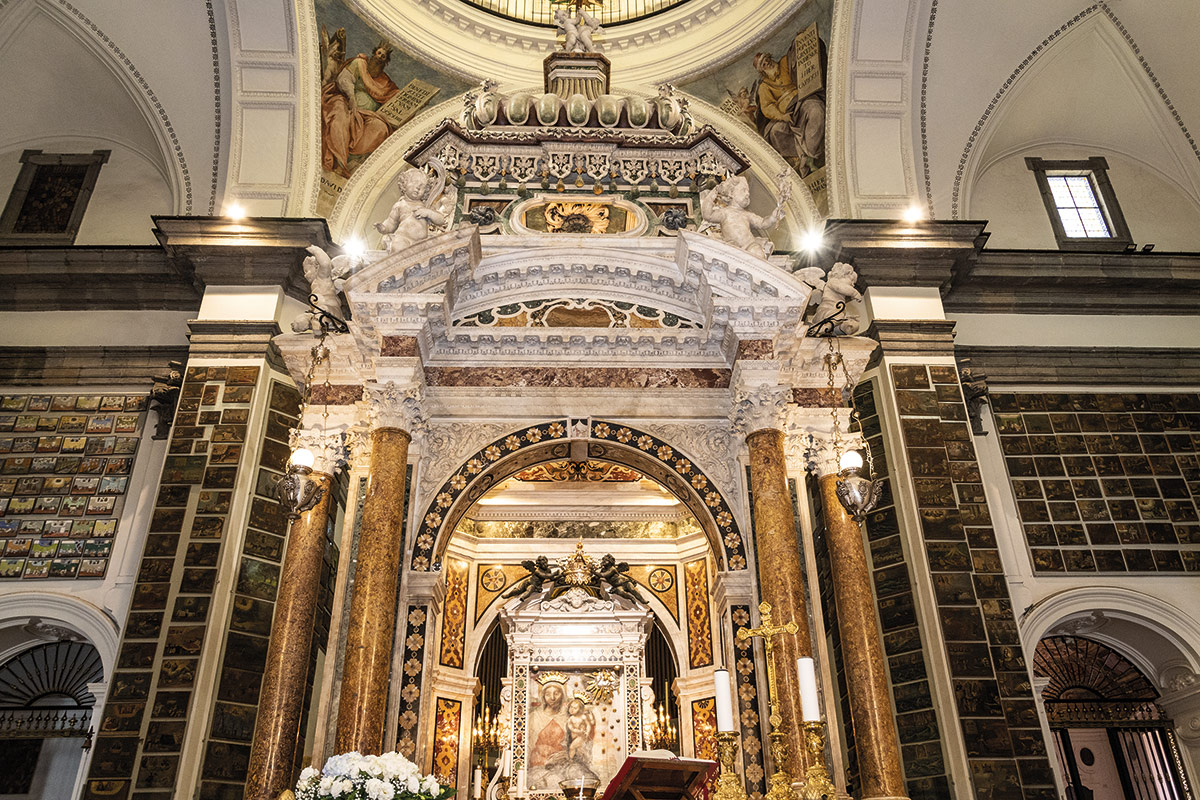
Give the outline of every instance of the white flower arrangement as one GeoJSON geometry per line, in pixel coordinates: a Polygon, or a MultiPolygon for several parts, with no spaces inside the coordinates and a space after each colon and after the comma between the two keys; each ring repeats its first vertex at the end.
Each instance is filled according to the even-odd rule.
{"type": "Polygon", "coordinates": [[[434,776],[421,776],[416,765],[395,751],[376,756],[350,752],[330,757],[321,771],[309,766],[301,772],[295,791],[297,800],[444,800],[454,793],[454,788],[444,785],[434,776]]]}

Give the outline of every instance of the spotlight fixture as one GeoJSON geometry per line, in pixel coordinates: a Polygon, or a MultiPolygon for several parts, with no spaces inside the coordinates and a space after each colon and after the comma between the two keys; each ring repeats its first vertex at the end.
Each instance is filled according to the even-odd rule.
{"type": "Polygon", "coordinates": [[[362,240],[357,237],[351,237],[341,248],[343,253],[354,258],[361,258],[365,252],[365,246],[362,240]]]}
{"type": "Polygon", "coordinates": [[[302,447],[293,451],[289,460],[288,473],[275,485],[275,495],[289,520],[294,521],[303,513],[313,508],[322,498],[324,490],[311,476],[315,459],[313,453],[307,449],[302,447]]]}
{"type": "Polygon", "coordinates": [[[1155,247],[1155,243],[1149,243],[1142,246],[1141,252],[1146,253],[1153,251],[1155,247]]]}
{"type": "Polygon", "coordinates": [[[1136,251],[1137,247],[1136,243],[1130,243],[1125,246],[1124,252],[1128,253],[1132,253],[1136,251]]]}
{"type": "Polygon", "coordinates": [[[236,221],[240,221],[245,218],[246,214],[244,209],[240,204],[232,203],[225,208],[225,215],[231,220],[236,221]]]}
{"type": "Polygon", "coordinates": [[[814,254],[823,248],[824,242],[822,233],[819,229],[813,228],[804,233],[801,240],[801,247],[809,253],[814,254]]]}
{"type": "Polygon", "coordinates": [[[914,223],[918,222],[924,218],[924,209],[919,205],[913,202],[905,211],[902,218],[909,223],[914,223]]]}

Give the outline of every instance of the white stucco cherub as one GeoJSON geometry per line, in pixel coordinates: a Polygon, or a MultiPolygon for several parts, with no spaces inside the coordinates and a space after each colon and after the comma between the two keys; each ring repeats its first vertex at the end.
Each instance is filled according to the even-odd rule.
{"type": "Polygon", "coordinates": [[[577,17],[573,18],[565,8],[559,8],[554,13],[554,20],[559,30],[566,38],[562,45],[563,52],[597,53],[592,36],[600,31],[600,23],[580,6],[577,17]]]}
{"type": "Polygon", "coordinates": [[[701,192],[701,210],[706,223],[714,223],[720,226],[720,239],[764,259],[770,256],[774,246],[767,235],[778,223],[782,217],[784,204],[790,199],[790,183],[781,174],[777,204],[773,212],[765,217],[749,210],[750,200],[749,182],[742,176],[730,177],[712,189],[701,192]]]}
{"type": "Polygon", "coordinates": [[[454,193],[447,191],[445,166],[437,159],[430,159],[428,163],[433,169],[432,175],[421,168],[413,167],[401,173],[397,181],[402,196],[393,206],[387,218],[373,226],[382,234],[382,248],[391,254],[401,251],[415,243],[428,238],[431,230],[444,228],[451,220],[454,204],[454,193]]]}
{"type": "Polygon", "coordinates": [[[850,335],[857,333],[860,328],[860,313],[849,304],[862,300],[862,296],[855,286],[858,279],[857,273],[849,263],[836,262],[812,294],[810,301],[817,301],[817,307],[812,317],[811,335],[829,336],[850,335]]]}
{"type": "MultiPolygon", "coordinates": [[[[361,257],[344,253],[331,257],[318,245],[311,245],[305,249],[311,254],[302,261],[303,272],[310,285],[310,304],[337,316],[341,316],[340,294],[345,281],[362,263],[361,257]]],[[[290,325],[294,333],[310,332],[320,334],[321,324],[318,312],[308,310],[297,316],[290,325]]]]}

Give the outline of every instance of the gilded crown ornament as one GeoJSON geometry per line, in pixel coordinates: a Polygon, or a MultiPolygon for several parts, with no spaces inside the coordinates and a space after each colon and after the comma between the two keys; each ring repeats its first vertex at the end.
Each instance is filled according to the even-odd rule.
{"type": "Polygon", "coordinates": [[[550,683],[558,683],[565,686],[568,680],[568,676],[564,673],[560,671],[541,672],[536,679],[539,685],[545,686],[550,683]]]}

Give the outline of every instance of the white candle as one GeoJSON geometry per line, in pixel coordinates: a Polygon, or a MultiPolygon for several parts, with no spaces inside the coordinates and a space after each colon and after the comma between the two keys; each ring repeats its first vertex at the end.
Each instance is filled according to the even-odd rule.
{"type": "Polygon", "coordinates": [[[526,794],[526,772],[524,766],[518,770],[517,777],[517,793],[520,797],[526,794]]]}
{"type": "Polygon", "coordinates": [[[797,661],[802,708],[802,719],[806,722],[820,721],[819,699],[815,673],[815,664],[813,659],[808,657],[801,657],[797,661]]]}
{"type": "Polygon", "coordinates": [[[511,750],[505,749],[502,758],[501,775],[508,778],[511,774],[511,761],[512,755],[511,750]]]}
{"type": "Polygon", "coordinates": [[[477,800],[482,796],[482,769],[478,766],[474,768],[473,797],[477,800]]]}
{"type": "Polygon", "coordinates": [[[723,669],[714,670],[714,684],[716,704],[717,728],[719,732],[732,732],[736,730],[734,720],[729,671],[723,669]]]}

